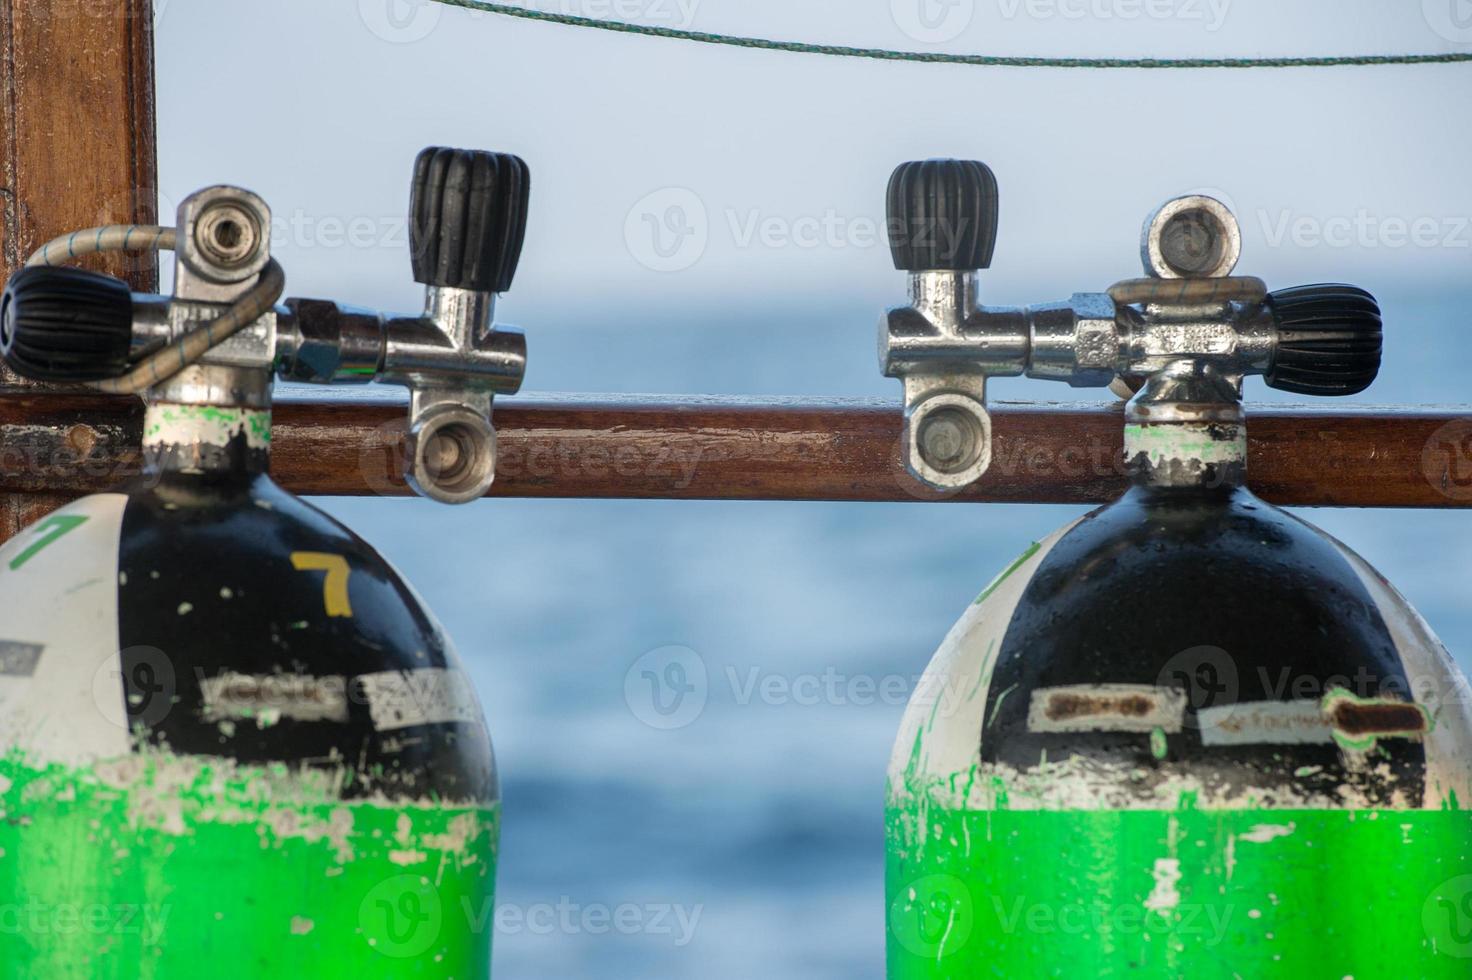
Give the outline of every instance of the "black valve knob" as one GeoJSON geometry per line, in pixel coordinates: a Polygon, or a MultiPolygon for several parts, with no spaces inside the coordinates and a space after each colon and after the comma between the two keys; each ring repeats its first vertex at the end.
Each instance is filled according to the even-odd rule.
{"type": "Polygon", "coordinates": [[[1377,377],[1381,364],[1383,343],[1381,310],[1373,296],[1361,288],[1342,284],[1322,284],[1290,288],[1272,293],[1267,301],[1278,328],[1277,346],[1265,379],[1272,388],[1301,394],[1320,395],[1351,395],[1366,390],[1377,377]]]}
{"type": "Polygon", "coordinates": [[[128,370],[132,333],[132,300],[128,284],[113,277],[77,268],[40,266],[21,269],[12,275],[0,299],[0,353],[15,372],[33,380],[63,383],[75,383],[119,377],[128,370]]]}
{"type": "Polygon", "coordinates": [[[410,236],[414,277],[422,284],[500,293],[509,289],[516,271],[526,230],[530,177],[526,163],[515,155],[436,147],[422,150],[415,162],[410,209],[410,236]]]}
{"type": "Polygon", "coordinates": [[[888,230],[895,268],[905,271],[968,271],[990,267],[998,226],[998,189],[994,173],[982,162],[947,159],[933,159],[902,164],[893,173],[887,191],[888,230]]]}

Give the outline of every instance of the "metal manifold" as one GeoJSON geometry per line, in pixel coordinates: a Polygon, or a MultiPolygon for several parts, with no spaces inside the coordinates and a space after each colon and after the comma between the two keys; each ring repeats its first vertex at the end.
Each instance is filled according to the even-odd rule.
{"type": "Polygon", "coordinates": [[[215,186],[196,192],[181,203],[175,229],[115,227],[80,232],[45,247],[7,286],[0,323],[0,350],[17,373],[42,381],[88,384],[103,390],[141,393],[151,400],[203,406],[270,408],[273,378],[317,384],[386,382],[410,389],[405,471],[408,482],[420,495],[451,504],[483,497],[496,476],[496,438],[491,419],[494,396],[518,392],[526,371],[525,335],[494,320],[497,296],[511,286],[524,240],[530,183],[527,165],[514,155],[431,147],[415,163],[409,221],[414,278],[427,287],[424,312],[402,315],[358,309],[329,300],[291,299],[278,303],[284,278],[270,254],[271,211],[263,199],[239,187],[215,186]],[[176,254],[174,295],[131,294],[116,278],[51,264],[93,251],[171,246],[176,254]]]}
{"type": "Polygon", "coordinates": [[[1229,208],[1213,198],[1196,195],[1169,200],[1146,219],[1140,248],[1146,276],[1117,283],[1102,293],[1076,293],[1067,301],[1022,308],[981,305],[979,272],[991,265],[998,224],[998,186],[990,169],[976,161],[927,160],[898,167],[887,189],[891,246],[896,268],[909,273],[910,303],[887,312],[880,329],[880,369],[905,385],[905,467],[918,479],[939,490],[958,490],[978,481],[991,464],[992,424],[987,405],[987,379],[1023,375],[1085,387],[1111,387],[1132,401],[1132,416],[1195,404],[1239,413],[1244,376],[1259,374],[1275,389],[1314,395],[1348,395],[1364,390],[1377,376],[1381,354],[1381,318],[1373,296],[1351,285],[1315,285],[1270,293],[1260,278],[1232,276],[1242,248],[1239,226],[1229,208]]]}

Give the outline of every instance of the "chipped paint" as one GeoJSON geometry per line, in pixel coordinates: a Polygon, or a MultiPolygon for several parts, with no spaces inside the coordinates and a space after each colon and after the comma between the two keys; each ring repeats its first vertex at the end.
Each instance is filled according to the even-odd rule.
{"type": "Polygon", "coordinates": [[[1151,467],[1157,468],[1172,463],[1208,465],[1243,464],[1247,457],[1246,426],[1220,422],[1202,423],[1173,422],[1166,424],[1126,424],[1124,437],[1125,459],[1133,460],[1143,456],[1151,467]]]}
{"type": "MultiPolygon", "coordinates": [[[[1370,766],[1354,780],[1326,785],[1246,785],[1230,777],[1184,763],[1157,762],[1148,768],[1127,762],[1073,756],[1048,760],[1027,769],[1000,763],[979,763],[946,777],[891,778],[889,790],[891,805],[929,811],[945,809],[1008,810],[1173,810],[1187,802],[1208,809],[1263,810],[1316,808],[1335,809],[1373,808],[1374,804],[1370,789],[1385,779],[1379,770],[1370,766]]],[[[1390,800],[1393,807],[1410,808],[1421,802],[1396,793],[1390,800]]],[[[1450,799],[1438,801],[1440,806],[1450,805],[1450,799]]]]}
{"type": "Polygon", "coordinates": [[[304,722],[326,721],[344,723],[348,720],[347,679],[342,676],[317,677],[294,674],[248,675],[228,671],[220,676],[202,679],[201,686],[204,704],[202,720],[208,723],[230,720],[270,718],[278,721],[283,718],[304,722]]]}
{"type": "Polygon", "coordinates": [[[1028,731],[1038,733],[1087,732],[1127,732],[1150,733],[1157,729],[1167,734],[1179,733],[1183,728],[1188,696],[1183,689],[1127,684],[1101,684],[1038,689],[1032,693],[1028,717],[1028,731]]]}
{"type": "Polygon", "coordinates": [[[391,731],[420,725],[446,723],[483,724],[481,710],[473,688],[466,677],[457,671],[440,668],[422,668],[406,671],[391,671],[362,675],[357,679],[367,700],[373,725],[380,731],[391,731]]]}
{"type": "Polygon", "coordinates": [[[1472,869],[1472,812],[1296,810],[1265,823],[1260,812],[1182,808],[1165,811],[931,811],[920,833],[929,842],[922,853],[911,846],[910,811],[888,811],[888,980],[957,980],[976,977],[1187,977],[1214,980],[1267,977],[1466,980],[1471,944],[1439,948],[1422,908],[1472,869]],[[941,952],[942,912],[953,913],[958,926],[941,952]]]}
{"type": "Polygon", "coordinates": [[[1171,858],[1156,859],[1152,872],[1154,887],[1150,894],[1143,903],[1145,908],[1151,911],[1161,913],[1173,912],[1180,906],[1181,896],[1177,886],[1182,877],[1179,859],[1171,858]]]}
{"type": "Polygon", "coordinates": [[[143,442],[145,447],[172,447],[192,445],[225,446],[243,436],[248,448],[254,450],[269,449],[271,441],[271,412],[241,408],[165,403],[155,403],[148,406],[145,416],[143,442]]]}
{"type": "Polygon", "coordinates": [[[6,901],[21,907],[127,907],[152,912],[145,929],[109,930],[0,929],[0,975],[137,980],[141,963],[154,980],[197,977],[203,963],[212,980],[252,980],[264,976],[350,976],[358,980],[422,977],[484,978],[489,972],[490,937],[473,916],[492,906],[499,808],[450,806],[434,800],[344,799],[347,772],[240,766],[223,760],[155,753],[120,758],[85,767],[33,764],[15,752],[0,758],[0,847],[25,873],[7,880],[6,901]],[[386,911],[424,912],[439,909],[421,943],[403,944],[415,922],[385,918],[386,911]],[[403,850],[423,855],[411,870],[394,858],[403,850]],[[411,890],[417,902],[400,901],[411,890]]]}

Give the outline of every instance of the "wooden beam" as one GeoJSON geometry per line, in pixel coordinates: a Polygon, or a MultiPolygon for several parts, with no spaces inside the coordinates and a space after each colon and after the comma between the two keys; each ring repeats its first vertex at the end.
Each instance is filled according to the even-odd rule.
{"type": "MultiPolygon", "coordinates": [[[[32,251],[50,237],[99,223],[155,221],[156,177],[152,18],[152,0],[0,0],[0,229],[0,278],[7,279],[32,251]]],[[[54,494],[0,497],[0,542],[82,491],[59,487],[54,494]]],[[[89,267],[126,278],[135,289],[150,290],[156,286],[156,260],[147,254],[90,259],[89,267]]],[[[27,385],[0,366],[0,393],[27,385]]]]}
{"type": "MultiPolygon", "coordinates": [[[[1121,410],[1117,406],[995,405],[994,467],[978,485],[950,497],[927,490],[905,474],[899,464],[900,412],[892,403],[579,398],[553,401],[508,400],[496,408],[500,460],[493,495],[538,498],[594,498],[1093,503],[1111,500],[1123,490],[1121,410]]],[[[1401,507],[1472,507],[1472,407],[1464,411],[1250,407],[1250,483],[1263,497],[1280,504],[1306,506],[1401,507]]],[[[139,473],[140,406],[136,399],[35,394],[0,398],[0,492],[101,491],[139,473]]],[[[399,402],[338,398],[276,404],[273,448],[275,477],[290,490],[309,495],[406,495],[400,463],[405,409],[399,402]]]]}

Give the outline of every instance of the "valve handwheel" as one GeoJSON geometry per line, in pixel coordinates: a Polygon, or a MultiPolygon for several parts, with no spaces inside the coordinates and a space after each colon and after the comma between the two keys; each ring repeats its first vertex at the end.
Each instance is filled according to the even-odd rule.
{"type": "Polygon", "coordinates": [[[113,277],[77,268],[38,266],[20,269],[10,279],[0,299],[0,353],[15,372],[33,380],[58,383],[78,383],[118,377],[128,370],[132,333],[132,297],[127,284],[113,277]]]}
{"type": "Polygon", "coordinates": [[[415,164],[410,203],[410,238],[414,278],[421,284],[494,293],[509,290],[520,258],[527,224],[530,178],[528,165],[516,155],[430,146],[420,153],[415,164]]]}
{"type": "Polygon", "coordinates": [[[992,171],[982,162],[950,159],[934,159],[901,164],[893,173],[887,191],[890,243],[895,266],[902,271],[972,271],[990,267],[996,240],[998,221],[998,184],[992,171]]]}

